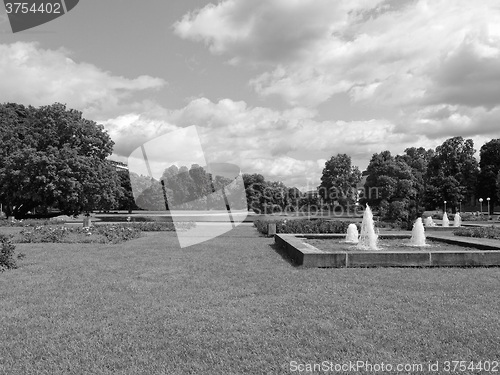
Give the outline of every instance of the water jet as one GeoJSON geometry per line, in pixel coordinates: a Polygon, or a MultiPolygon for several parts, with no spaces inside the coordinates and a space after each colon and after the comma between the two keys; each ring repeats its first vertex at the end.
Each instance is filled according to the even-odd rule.
{"type": "Polygon", "coordinates": [[[356,224],[352,223],[348,226],[345,242],[347,243],[351,243],[356,244],[359,242],[359,235],[358,230],[356,224]]]}
{"type": "Polygon", "coordinates": [[[446,211],[443,215],[442,224],[443,227],[449,227],[449,221],[446,211]]]}
{"type": "Polygon", "coordinates": [[[374,226],[373,215],[371,209],[367,203],[363,218],[361,227],[361,231],[357,248],[363,250],[380,250],[377,245],[378,236],[375,232],[374,226]]]}
{"type": "Polygon", "coordinates": [[[426,243],[426,239],[425,232],[422,220],[421,218],[418,218],[413,225],[412,232],[409,244],[411,246],[423,247],[424,246],[431,246],[427,244],[426,243]]]}

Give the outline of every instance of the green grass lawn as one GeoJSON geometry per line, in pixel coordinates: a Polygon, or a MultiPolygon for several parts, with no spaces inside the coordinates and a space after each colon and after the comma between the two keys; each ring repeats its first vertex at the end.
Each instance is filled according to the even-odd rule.
{"type": "Polygon", "coordinates": [[[19,264],[21,268],[0,273],[0,374],[289,374],[291,360],[299,363],[365,361],[373,363],[424,363],[449,360],[478,361],[498,361],[498,339],[500,335],[500,268],[434,268],[308,269],[293,266],[274,248],[273,239],[259,236],[255,228],[239,227],[232,233],[189,248],[179,249],[174,232],[148,233],[145,237],[115,245],[75,244],[16,244],[16,250],[27,255],[19,264]]]}

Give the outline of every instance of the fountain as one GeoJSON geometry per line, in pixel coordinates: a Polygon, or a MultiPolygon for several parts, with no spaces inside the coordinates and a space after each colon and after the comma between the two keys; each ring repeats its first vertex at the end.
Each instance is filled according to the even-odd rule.
{"type": "Polygon", "coordinates": [[[412,232],[412,234],[409,245],[412,246],[419,246],[417,247],[427,246],[426,241],[425,232],[422,220],[421,218],[418,218],[413,225],[412,232]]]}
{"type": "Polygon", "coordinates": [[[460,212],[459,214],[458,211],[455,215],[454,220],[454,227],[460,227],[461,225],[462,218],[461,220],[460,212]]]}
{"type": "Polygon", "coordinates": [[[449,227],[449,221],[446,211],[443,215],[442,222],[442,226],[445,227],[449,227]]]}
{"type": "Polygon", "coordinates": [[[433,220],[431,216],[428,216],[425,220],[425,226],[428,227],[435,227],[436,225],[436,224],[433,220]]]}
{"type": "Polygon", "coordinates": [[[359,241],[358,236],[359,238],[358,230],[356,224],[352,223],[350,224],[349,224],[345,241],[347,243],[352,243],[357,244],[359,241]]]}
{"type": "Polygon", "coordinates": [[[377,246],[378,235],[375,232],[374,225],[373,216],[372,212],[370,208],[367,203],[363,218],[361,227],[361,231],[357,248],[363,250],[380,250],[377,246]]]}

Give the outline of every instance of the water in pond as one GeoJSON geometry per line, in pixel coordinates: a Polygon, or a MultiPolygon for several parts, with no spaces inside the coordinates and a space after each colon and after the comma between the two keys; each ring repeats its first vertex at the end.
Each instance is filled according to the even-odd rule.
{"type": "MultiPolygon", "coordinates": [[[[378,251],[401,252],[406,252],[441,251],[474,251],[478,250],[477,248],[467,247],[429,240],[426,241],[427,246],[416,246],[411,244],[410,239],[406,238],[396,238],[392,239],[386,239],[378,240],[378,251]]],[[[319,249],[326,252],[349,251],[356,252],[361,250],[354,244],[350,244],[340,239],[307,239],[303,238],[302,241],[319,249]]]]}

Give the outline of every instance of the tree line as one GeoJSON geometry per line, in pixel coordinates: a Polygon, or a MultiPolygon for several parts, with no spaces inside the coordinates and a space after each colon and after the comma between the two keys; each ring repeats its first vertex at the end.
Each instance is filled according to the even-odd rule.
{"type": "Polygon", "coordinates": [[[323,199],[330,204],[334,200],[340,204],[353,204],[357,201],[362,204],[366,203],[378,210],[383,219],[410,224],[425,210],[432,210],[445,207],[454,213],[462,206],[474,206],[479,197],[490,198],[490,208],[491,212],[500,198],[500,139],[493,139],[483,145],[479,151],[480,162],[474,156],[476,151],[472,140],[457,136],[446,140],[434,150],[414,147],[406,149],[402,155],[393,155],[388,150],[373,155],[364,174],[366,181],[359,192],[359,184],[363,176],[357,167],[351,164],[351,158],[345,154],[338,154],[326,162],[319,188],[323,199]]]}
{"type": "Polygon", "coordinates": [[[288,212],[335,207],[345,209],[358,203],[367,203],[376,208],[384,219],[409,223],[424,210],[443,206],[443,201],[453,212],[462,204],[472,203],[477,197],[490,198],[490,210],[496,205],[499,199],[500,177],[500,139],[493,139],[481,146],[479,163],[474,157],[475,151],[472,140],[459,137],[450,138],[435,149],[407,148],[402,155],[392,155],[389,150],[374,154],[363,174],[346,153],[333,156],[325,164],[316,195],[303,193],[297,187],[289,187],[278,181],[267,181],[262,174],[242,174],[245,196],[240,198],[233,180],[223,173],[212,173],[200,165],[182,166],[167,166],[159,180],[129,172],[120,163],[109,160],[114,144],[102,126],[82,117],[82,113],[58,103],[37,108],[13,103],[0,104],[0,203],[7,216],[24,217],[35,210],[42,215],[53,209],[65,214],[72,215],[94,210],[167,210],[172,203],[177,209],[213,209],[227,206],[229,200],[236,209],[247,209],[259,213],[288,212]],[[360,180],[367,179],[360,190],[360,180]]]}
{"type": "Polygon", "coordinates": [[[252,209],[257,212],[271,212],[284,203],[291,203],[291,198],[283,198],[291,191],[297,204],[300,193],[296,188],[288,189],[280,182],[268,182],[259,174],[243,174],[245,196],[241,198],[232,179],[221,173],[212,174],[203,167],[195,164],[190,167],[172,165],[167,167],[159,180],[129,172],[124,164],[109,160],[114,143],[102,126],[84,118],[80,111],[66,108],[65,104],[57,103],[37,108],[14,103],[0,104],[0,202],[6,215],[22,218],[35,211],[39,216],[48,215],[52,208],[63,214],[74,215],[95,210],[166,210],[171,208],[196,210],[225,208],[230,201],[233,209],[252,209]]]}

